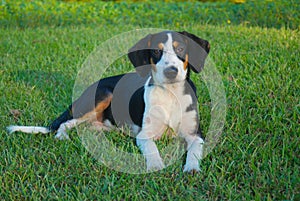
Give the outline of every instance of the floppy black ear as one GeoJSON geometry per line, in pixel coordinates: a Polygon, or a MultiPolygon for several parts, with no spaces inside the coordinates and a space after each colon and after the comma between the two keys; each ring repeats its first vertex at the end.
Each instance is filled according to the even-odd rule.
{"type": "Polygon", "coordinates": [[[150,71],[151,70],[150,59],[150,42],[152,35],[150,34],[148,35],[137,42],[134,46],[129,49],[128,54],[129,59],[136,69],[137,73],[143,77],[147,75],[150,71]]]}
{"type": "Polygon", "coordinates": [[[200,38],[193,34],[192,34],[185,31],[181,32],[177,32],[185,36],[187,40],[188,50],[187,49],[189,67],[195,72],[198,73],[201,71],[204,66],[205,60],[208,54],[210,49],[210,45],[208,41],[200,38]]]}

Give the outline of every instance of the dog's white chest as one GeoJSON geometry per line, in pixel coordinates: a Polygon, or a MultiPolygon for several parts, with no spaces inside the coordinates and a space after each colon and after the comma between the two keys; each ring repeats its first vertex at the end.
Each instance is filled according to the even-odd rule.
{"type": "Polygon", "coordinates": [[[150,113],[155,113],[154,115],[162,121],[167,125],[172,128],[173,128],[176,133],[181,130],[182,124],[191,124],[191,127],[195,128],[195,122],[191,121],[196,117],[196,111],[192,110],[193,111],[187,111],[187,109],[192,103],[192,98],[190,94],[184,94],[184,90],[183,83],[178,83],[174,84],[171,84],[166,87],[155,86],[149,87],[145,90],[145,103],[146,105],[145,110],[145,114],[150,113]]]}

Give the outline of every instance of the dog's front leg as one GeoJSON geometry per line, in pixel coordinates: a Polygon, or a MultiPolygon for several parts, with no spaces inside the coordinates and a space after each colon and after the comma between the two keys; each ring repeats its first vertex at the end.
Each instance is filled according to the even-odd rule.
{"type": "Polygon", "coordinates": [[[146,159],[147,171],[160,170],[164,168],[165,167],[162,159],[160,155],[156,145],[153,139],[142,139],[141,136],[144,133],[140,133],[138,136],[137,141],[137,145],[140,147],[141,151],[145,157],[146,159]]]}
{"type": "Polygon", "coordinates": [[[157,147],[154,141],[154,139],[159,138],[163,133],[166,128],[166,126],[162,120],[164,119],[159,115],[163,114],[160,110],[159,108],[154,108],[150,112],[146,113],[144,119],[142,129],[137,136],[136,141],[141,151],[146,159],[147,171],[157,170],[161,170],[165,167],[162,159],[160,155],[157,147]]]}
{"type": "Polygon", "coordinates": [[[191,172],[196,171],[196,172],[200,171],[199,162],[200,159],[202,159],[204,142],[203,139],[196,135],[188,135],[190,136],[186,136],[185,139],[187,143],[187,154],[186,163],[184,167],[184,172],[191,172]]]}

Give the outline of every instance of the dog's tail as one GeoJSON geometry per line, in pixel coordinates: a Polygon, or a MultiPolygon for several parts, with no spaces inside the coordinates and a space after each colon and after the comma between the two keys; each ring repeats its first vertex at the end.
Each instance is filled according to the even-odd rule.
{"type": "Polygon", "coordinates": [[[7,130],[10,134],[15,132],[19,132],[35,134],[39,133],[46,134],[57,131],[61,124],[73,118],[72,113],[72,106],[68,106],[70,107],[64,112],[47,127],[35,126],[20,126],[12,125],[7,127],[7,130]]]}
{"type": "Polygon", "coordinates": [[[51,132],[51,131],[48,127],[32,126],[18,126],[12,125],[7,127],[7,130],[10,134],[18,131],[20,132],[27,133],[33,133],[31,134],[41,133],[46,134],[51,132]]]}

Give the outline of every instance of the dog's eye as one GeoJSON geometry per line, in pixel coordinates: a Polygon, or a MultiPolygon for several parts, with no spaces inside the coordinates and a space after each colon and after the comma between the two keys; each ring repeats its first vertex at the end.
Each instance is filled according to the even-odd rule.
{"type": "Polygon", "coordinates": [[[152,53],[156,56],[160,56],[162,51],[157,49],[153,49],[155,50],[152,50],[152,53]]]}
{"type": "Polygon", "coordinates": [[[179,53],[183,52],[184,48],[182,47],[178,47],[177,49],[176,47],[176,52],[179,53]]]}

